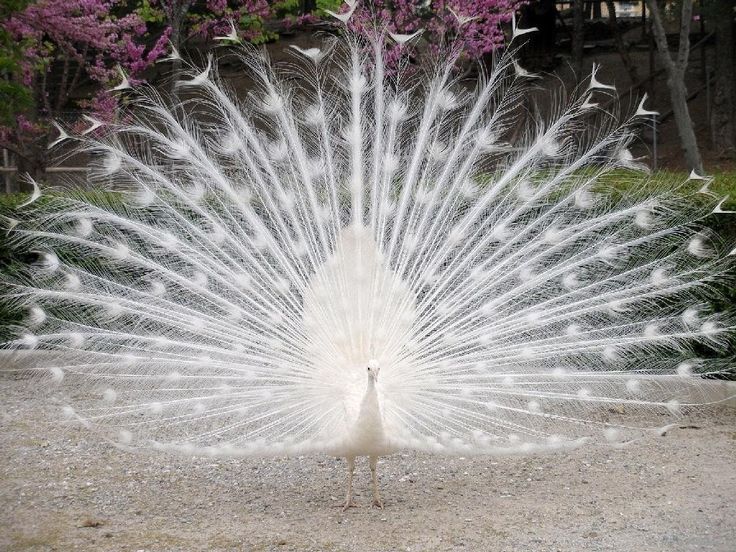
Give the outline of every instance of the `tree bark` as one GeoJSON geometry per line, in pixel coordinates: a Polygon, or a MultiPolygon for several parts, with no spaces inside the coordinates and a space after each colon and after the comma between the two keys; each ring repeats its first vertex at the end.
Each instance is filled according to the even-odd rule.
{"type": "Polygon", "coordinates": [[[713,131],[714,149],[720,157],[736,157],[736,57],[734,39],[734,9],[736,5],[736,0],[719,0],[712,5],[715,33],[715,82],[710,124],[713,131]]]}
{"type": "Polygon", "coordinates": [[[657,0],[646,0],[649,9],[652,22],[652,29],[660,58],[666,70],[668,87],[674,116],[683,151],[688,166],[699,174],[703,174],[703,167],[702,160],[698,147],[693,124],[687,105],[687,91],[685,83],[685,73],[687,68],[690,48],[689,36],[693,5],[693,0],[682,0],[682,6],[679,37],[679,46],[676,59],[672,59],[668,46],[666,34],[657,0]]]}
{"type": "Polygon", "coordinates": [[[572,58],[572,65],[578,80],[582,78],[583,68],[584,38],[584,0],[574,0],[572,5],[573,15],[572,58]]]}

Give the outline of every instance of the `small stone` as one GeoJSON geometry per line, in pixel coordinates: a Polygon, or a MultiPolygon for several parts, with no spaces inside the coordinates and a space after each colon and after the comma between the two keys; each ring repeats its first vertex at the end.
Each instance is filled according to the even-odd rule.
{"type": "Polygon", "coordinates": [[[87,518],[82,521],[80,525],[77,526],[80,528],[95,528],[104,525],[104,521],[102,520],[91,518],[87,518]]]}

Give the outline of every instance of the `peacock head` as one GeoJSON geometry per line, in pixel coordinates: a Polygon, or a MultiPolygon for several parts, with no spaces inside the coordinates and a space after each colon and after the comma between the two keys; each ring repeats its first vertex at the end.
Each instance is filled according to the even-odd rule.
{"type": "Polygon", "coordinates": [[[370,359],[367,365],[367,371],[369,376],[374,382],[377,381],[378,376],[380,368],[378,361],[374,359],[370,359]]]}

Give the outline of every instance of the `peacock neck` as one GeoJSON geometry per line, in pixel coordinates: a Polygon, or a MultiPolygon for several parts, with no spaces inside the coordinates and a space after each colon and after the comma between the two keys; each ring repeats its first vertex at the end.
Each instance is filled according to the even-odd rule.
{"type": "Polygon", "coordinates": [[[360,412],[358,417],[365,422],[370,422],[371,425],[379,421],[381,417],[376,383],[375,379],[369,376],[366,387],[365,393],[361,402],[360,412]]]}
{"type": "Polygon", "coordinates": [[[366,391],[363,400],[363,406],[369,403],[374,403],[377,407],[377,392],[375,380],[374,378],[369,376],[367,382],[366,391]]]}

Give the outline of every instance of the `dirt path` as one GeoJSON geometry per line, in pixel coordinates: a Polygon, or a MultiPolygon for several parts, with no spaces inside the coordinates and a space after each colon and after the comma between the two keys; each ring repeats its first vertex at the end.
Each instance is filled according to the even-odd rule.
{"type": "Polygon", "coordinates": [[[416,454],[396,455],[382,459],[378,469],[386,505],[383,511],[370,508],[368,462],[360,462],[357,483],[359,508],[343,513],[339,507],[343,492],[345,461],[324,457],[281,459],[188,459],[124,453],[97,442],[82,428],[63,432],[46,421],[53,415],[49,401],[35,393],[27,381],[0,378],[1,420],[0,444],[0,550],[190,551],[201,550],[350,551],[437,550],[552,551],[556,550],[677,551],[706,550],[732,552],[736,537],[736,409],[717,409],[695,422],[700,428],[677,429],[649,444],[611,450],[584,449],[562,455],[522,458],[444,458],[416,454]]]}

